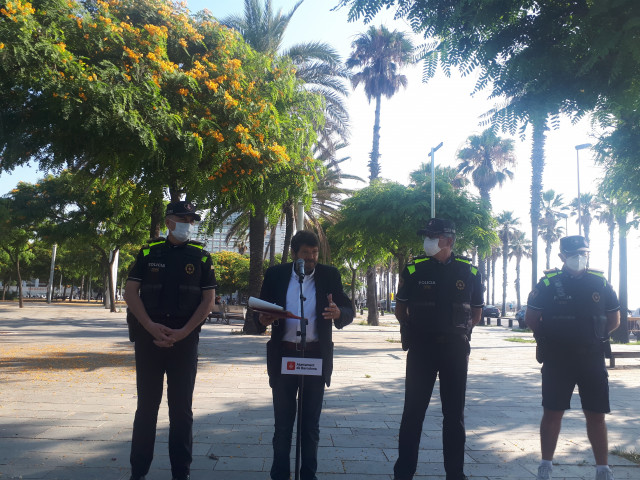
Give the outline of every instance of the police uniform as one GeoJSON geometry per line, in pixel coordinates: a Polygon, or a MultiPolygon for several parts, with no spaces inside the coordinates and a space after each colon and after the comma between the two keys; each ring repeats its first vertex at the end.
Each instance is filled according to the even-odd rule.
{"type": "MultiPolygon", "coordinates": [[[[166,372],[170,426],[169,433],[169,454],[174,478],[188,478],[189,470],[192,459],[192,399],[197,369],[199,333],[199,326],[184,339],[167,348],[155,346],[153,336],[138,324],[134,332],[138,399],[133,431],[131,454],[132,478],[140,478],[148,472],[153,456],[158,409],[162,399],[164,376],[166,372]]],[[[140,283],[140,298],[151,320],[176,330],[185,326],[202,301],[202,291],[216,288],[216,280],[210,255],[201,244],[193,241],[180,244],[174,244],[160,237],[142,248],[127,279],[140,283]]]]}
{"type": "Polygon", "coordinates": [[[395,479],[411,479],[416,471],[420,438],[424,419],[436,379],[439,374],[443,421],[443,444],[444,464],[448,479],[463,479],[465,433],[464,420],[464,411],[470,335],[472,327],[472,307],[483,307],[481,276],[476,267],[472,265],[470,259],[452,254],[446,262],[442,263],[432,257],[418,257],[402,271],[396,299],[398,303],[407,303],[409,319],[407,324],[403,326],[403,348],[407,350],[405,404],[399,434],[399,456],[394,468],[395,479]]]}
{"type": "Polygon", "coordinates": [[[607,325],[607,313],[618,311],[620,307],[616,294],[600,270],[588,269],[580,275],[572,275],[565,267],[561,270],[556,269],[548,270],[528,297],[527,308],[542,313],[540,326],[535,333],[542,358],[543,406],[551,410],[565,410],[570,408],[570,398],[577,383],[583,408],[598,413],[609,413],[608,377],[604,357],[604,341],[608,338],[607,325]]]}

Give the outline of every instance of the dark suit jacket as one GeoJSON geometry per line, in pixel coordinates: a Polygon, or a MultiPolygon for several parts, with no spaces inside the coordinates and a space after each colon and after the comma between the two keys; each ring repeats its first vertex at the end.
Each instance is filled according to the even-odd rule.
{"type": "MultiPolygon", "coordinates": [[[[316,293],[316,324],[323,362],[323,376],[325,383],[329,387],[333,366],[332,323],[340,329],[352,322],[354,316],[351,301],[343,291],[340,275],[337,268],[317,263],[314,274],[316,293]],[[327,294],[332,294],[332,298],[341,311],[340,318],[334,321],[325,320],[321,314],[328,305],[327,294]]],[[[266,271],[261,291],[260,299],[286,307],[286,298],[292,272],[293,263],[288,263],[271,267],[266,271]]],[[[281,320],[272,325],[271,339],[267,344],[267,367],[271,387],[281,370],[281,359],[280,344],[285,332],[285,321],[281,320]]],[[[259,331],[264,332],[267,328],[258,323],[259,331]]]]}

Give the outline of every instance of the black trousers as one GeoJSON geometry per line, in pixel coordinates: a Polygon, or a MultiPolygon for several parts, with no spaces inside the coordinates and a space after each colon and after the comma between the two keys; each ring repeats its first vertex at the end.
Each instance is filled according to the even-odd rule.
{"type": "Polygon", "coordinates": [[[447,480],[458,480],[464,478],[464,449],[466,437],[464,421],[464,412],[469,351],[469,342],[460,336],[448,341],[422,343],[410,348],[407,356],[405,390],[405,401],[399,435],[399,455],[394,467],[395,478],[399,480],[411,480],[415,474],[417,466],[420,440],[424,418],[429,404],[437,375],[440,380],[440,390],[443,418],[443,448],[444,464],[447,480]]]}
{"type": "Polygon", "coordinates": [[[136,373],[138,398],[133,430],[130,460],[134,478],[148,473],[153,457],[158,411],[162,398],[165,372],[167,379],[167,396],[170,422],[169,435],[169,453],[172,473],[175,478],[190,473],[190,465],[192,461],[192,426],[193,422],[192,401],[197,369],[199,333],[195,330],[186,338],[169,348],[156,347],[147,331],[138,332],[135,344],[136,373]]]}

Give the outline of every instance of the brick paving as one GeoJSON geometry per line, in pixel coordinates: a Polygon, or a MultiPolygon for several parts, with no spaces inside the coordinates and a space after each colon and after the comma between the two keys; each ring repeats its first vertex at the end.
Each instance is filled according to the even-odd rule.
{"type": "MultiPolygon", "coordinates": [[[[15,303],[0,302],[0,479],[127,480],[129,475],[128,455],[136,399],[133,348],[127,337],[124,311],[113,314],[98,306],[28,303],[20,310],[15,303]]],[[[397,453],[397,435],[403,406],[405,354],[400,348],[397,323],[387,314],[379,327],[362,326],[360,318],[342,331],[335,331],[335,365],[331,388],[326,390],[319,453],[319,480],[390,480],[397,453]]],[[[200,359],[194,402],[194,445],[193,480],[267,480],[271,461],[272,409],[264,357],[267,337],[236,335],[241,323],[228,325],[206,324],[201,334],[200,359]]],[[[467,421],[466,472],[473,479],[534,479],[539,459],[540,377],[533,344],[504,341],[509,337],[532,338],[530,333],[514,332],[504,326],[476,327],[472,342],[466,414],[467,421]]],[[[610,447],[640,452],[639,389],[640,359],[621,359],[610,373],[612,414],[608,416],[610,447]]],[[[577,393],[565,417],[554,464],[554,478],[594,479],[593,461],[577,393]]],[[[445,479],[442,465],[440,404],[437,387],[423,427],[417,479],[445,479]]],[[[156,454],[147,480],[171,479],[167,447],[168,421],[165,401],[159,415],[156,454]]],[[[609,456],[617,479],[640,479],[640,467],[619,456],[609,456]]],[[[617,346],[626,349],[640,349],[636,346],[617,346]]]]}

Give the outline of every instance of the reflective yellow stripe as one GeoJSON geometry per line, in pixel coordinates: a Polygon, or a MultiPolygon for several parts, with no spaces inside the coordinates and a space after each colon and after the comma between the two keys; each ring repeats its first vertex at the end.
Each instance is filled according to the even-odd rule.
{"type": "Polygon", "coordinates": [[[207,256],[203,256],[201,260],[203,263],[206,262],[207,258],[208,258],[207,256]]]}
{"type": "Polygon", "coordinates": [[[198,248],[202,250],[203,249],[203,245],[192,244],[190,243],[187,245],[198,248]]]}
{"type": "Polygon", "coordinates": [[[456,261],[462,262],[467,264],[471,264],[472,263],[468,260],[459,258],[455,258],[456,261]]]}
{"type": "Polygon", "coordinates": [[[478,271],[476,267],[471,266],[471,272],[474,276],[477,275],[478,271]]]}
{"type": "Polygon", "coordinates": [[[147,256],[150,252],[150,249],[143,249],[143,256],[147,256]]]}
{"type": "Polygon", "coordinates": [[[550,284],[550,281],[546,278],[543,278],[543,283],[547,286],[551,285],[550,284]]]}
{"type": "Polygon", "coordinates": [[[409,274],[411,274],[415,273],[415,265],[408,265],[407,268],[409,272],[409,274]]]}
{"type": "Polygon", "coordinates": [[[149,244],[150,247],[157,245],[162,244],[165,242],[163,241],[160,241],[156,242],[149,244]]]}

